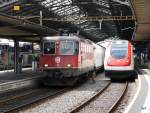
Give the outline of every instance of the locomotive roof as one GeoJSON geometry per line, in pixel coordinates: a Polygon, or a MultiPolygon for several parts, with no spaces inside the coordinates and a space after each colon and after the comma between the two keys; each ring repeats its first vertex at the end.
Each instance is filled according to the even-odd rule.
{"type": "Polygon", "coordinates": [[[81,39],[77,36],[47,36],[49,37],[44,37],[43,40],[54,40],[52,41],[59,40],[79,40],[81,39]]]}
{"type": "Polygon", "coordinates": [[[61,40],[69,40],[82,41],[92,44],[93,42],[92,41],[88,39],[86,39],[82,38],[84,37],[80,38],[82,36],[47,36],[49,37],[45,37],[42,39],[46,41],[50,40],[54,41],[61,40]]]}

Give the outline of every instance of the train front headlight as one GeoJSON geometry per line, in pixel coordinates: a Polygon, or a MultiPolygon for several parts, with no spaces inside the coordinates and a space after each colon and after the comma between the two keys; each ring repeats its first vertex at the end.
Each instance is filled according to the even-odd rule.
{"type": "Polygon", "coordinates": [[[67,64],[67,67],[70,68],[71,68],[71,64],[67,64]]]}
{"type": "Polygon", "coordinates": [[[48,64],[45,64],[44,67],[48,67],[48,64]]]}
{"type": "Polygon", "coordinates": [[[126,60],[126,63],[129,63],[129,60],[126,60]]]}

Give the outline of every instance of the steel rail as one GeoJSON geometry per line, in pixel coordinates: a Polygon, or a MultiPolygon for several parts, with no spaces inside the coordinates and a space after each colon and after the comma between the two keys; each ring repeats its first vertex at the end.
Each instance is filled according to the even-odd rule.
{"type": "MultiPolygon", "coordinates": [[[[28,102],[23,103],[19,105],[15,105],[15,103],[12,104],[10,108],[6,106],[8,105],[6,104],[5,106],[5,102],[4,100],[0,102],[0,112],[3,113],[9,113],[14,112],[14,111],[24,107],[28,107],[26,106],[39,102],[48,98],[51,98],[49,99],[56,97],[57,97],[57,96],[62,94],[68,90],[68,88],[66,88],[56,91],[53,93],[47,94],[49,93],[43,94],[41,93],[44,93],[40,91],[40,93],[39,97],[36,97],[35,99],[35,96],[33,101],[32,97],[30,97],[31,93],[31,91],[28,96],[28,94],[26,95],[25,94],[21,96],[21,95],[17,97],[17,96],[11,99],[10,100],[6,99],[6,102],[10,102],[8,104],[9,107],[10,105],[14,100],[17,104],[18,102],[23,100],[24,101],[25,99],[20,100],[22,99],[20,98],[25,98],[23,97],[27,96],[27,98],[30,98],[32,99],[28,102]],[[3,108],[7,108],[8,109],[3,109],[3,108]]],[[[32,93],[34,93],[38,94],[37,93],[36,91],[34,92],[32,93]]]]}
{"type": "Polygon", "coordinates": [[[76,113],[77,112],[88,104],[101,94],[110,86],[111,82],[109,82],[104,88],[99,91],[88,100],[83,103],[80,105],[79,105],[71,110],[70,111],[69,113],[76,113]]]}
{"type": "Polygon", "coordinates": [[[128,82],[126,82],[124,89],[122,93],[118,99],[117,100],[108,111],[107,113],[113,113],[115,111],[119,104],[122,100],[126,93],[128,86],[128,82]]]}
{"type": "Polygon", "coordinates": [[[12,95],[6,98],[7,97],[4,97],[0,98],[0,105],[1,105],[9,101],[16,99],[21,98],[27,95],[29,95],[33,93],[35,93],[41,90],[42,89],[39,89],[35,90],[31,91],[33,90],[31,90],[22,94],[14,95],[12,95]]]}

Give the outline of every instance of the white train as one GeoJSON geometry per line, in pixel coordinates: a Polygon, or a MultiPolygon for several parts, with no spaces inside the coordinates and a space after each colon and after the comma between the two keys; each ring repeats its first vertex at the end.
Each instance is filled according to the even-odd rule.
{"type": "MultiPolygon", "coordinates": [[[[4,39],[0,39],[0,69],[3,69],[1,70],[8,68],[6,69],[10,68],[13,68],[14,64],[14,44],[13,40],[4,39]]],[[[32,53],[31,50],[31,43],[25,42],[19,42],[19,47],[20,45],[19,51],[20,49],[20,55],[22,55],[22,66],[25,67],[31,66],[32,62],[34,58],[34,56],[38,56],[40,53],[38,50],[36,53],[32,53]]]]}
{"type": "Polygon", "coordinates": [[[105,74],[106,76],[111,78],[112,79],[135,79],[136,75],[134,68],[134,64],[133,49],[132,45],[129,41],[125,40],[114,40],[116,41],[112,41],[107,48],[105,53],[105,57],[104,66],[105,74]]]}
{"type": "Polygon", "coordinates": [[[94,64],[96,69],[98,69],[103,68],[104,64],[105,50],[105,48],[101,46],[94,43],[93,42],[94,48],[94,64]]]}

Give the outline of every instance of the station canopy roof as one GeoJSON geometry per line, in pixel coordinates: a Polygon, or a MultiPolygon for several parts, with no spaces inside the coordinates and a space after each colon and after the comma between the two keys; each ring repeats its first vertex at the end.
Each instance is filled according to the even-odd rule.
{"type": "Polygon", "coordinates": [[[145,41],[143,40],[149,41],[150,39],[150,13],[149,15],[150,7],[150,0],[130,0],[133,7],[134,13],[135,17],[136,15],[137,21],[136,28],[134,36],[137,41],[141,40],[145,41]]]}
{"type": "Polygon", "coordinates": [[[13,24],[12,19],[11,21],[10,19],[8,24],[0,15],[0,25],[3,21],[4,22],[1,28],[0,29],[0,36],[10,37],[24,39],[31,39],[31,40],[35,39],[39,40],[39,37],[41,37],[45,35],[53,35],[57,34],[60,29],[68,30],[69,31],[73,33],[78,33],[86,38],[90,39],[96,42],[98,42],[107,38],[117,36],[126,39],[131,39],[133,30],[134,28],[134,20],[114,20],[112,16],[132,16],[132,12],[129,3],[125,0],[9,0],[6,2],[0,2],[0,12],[14,17],[13,18],[17,18],[18,24],[20,20],[22,22],[21,24],[17,26],[17,23],[13,24]],[[10,34],[10,36],[6,35],[7,33],[7,28],[8,30],[10,34]]]}

